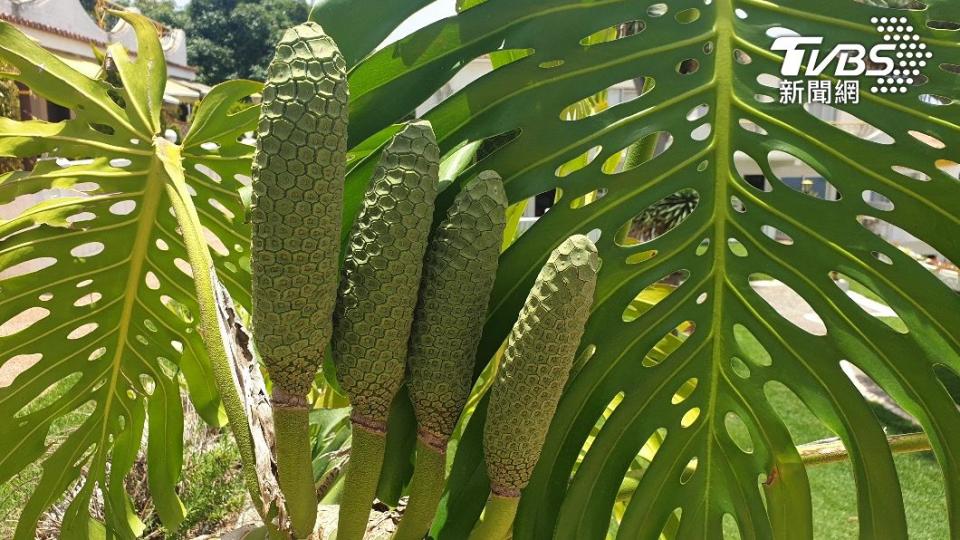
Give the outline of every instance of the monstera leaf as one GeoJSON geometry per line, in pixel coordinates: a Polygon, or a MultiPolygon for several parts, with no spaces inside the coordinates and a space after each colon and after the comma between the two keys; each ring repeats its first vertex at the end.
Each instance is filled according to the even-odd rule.
{"type": "MultiPolygon", "coordinates": [[[[862,538],[905,538],[906,524],[896,469],[882,427],[843,369],[859,368],[923,425],[942,469],[952,530],[960,534],[959,483],[960,413],[937,376],[941,369],[960,371],[960,299],[935,276],[871,230],[871,223],[898,227],[960,262],[959,184],[954,171],[960,131],[958,101],[960,4],[949,0],[889,3],[848,0],[492,0],[463,3],[463,11],[374,52],[375,43],[426,2],[396,2],[376,23],[377,36],[363,33],[376,3],[327,0],[311,14],[351,52],[351,145],[360,145],[415,109],[474,58],[509,50],[513,61],[476,80],[428,112],[444,152],[508,132],[515,138],[467,170],[440,197],[441,212],[466,177],[493,168],[503,177],[511,203],[559,189],[558,203],[503,254],[477,366],[478,373],[502,344],[534,277],[552,249],[570,234],[594,232],[604,262],[581,359],[552,423],[545,451],[520,505],[513,538],[604,538],[625,477],[648,440],[663,440],[647,466],[631,477],[636,484],[618,517],[620,538],[656,538],[664,531],[681,538],[720,538],[725,518],[745,538],[810,538],[813,533],[810,486],[798,449],[764,389],[779,383],[797,395],[822,424],[837,435],[851,456],[862,538]],[[891,16],[918,35],[933,58],[902,92],[871,91],[877,79],[862,77],[858,103],[833,105],[873,128],[863,133],[822,120],[810,106],[780,103],[778,85],[782,53],[771,48],[775,36],[823,36],[823,56],[837,44],[883,44],[877,24],[891,16]],[[697,207],[673,230],[641,244],[620,231],[647,209],[675,194],[693,192],[697,207]],[[575,121],[563,112],[616,83],[641,80],[642,96],[575,121]],[[905,328],[896,329],[866,312],[835,284],[837,274],[870,290],[896,313],[905,328]],[[812,312],[812,324],[795,325],[761,295],[764,284],[774,284],[812,312]],[[633,299],[645,289],[678,274],[682,285],[641,314],[629,312],[633,299]],[[825,196],[789,177],[776,162],[783,155],[824,179],[825,196]],[[623,166],[624,149],[653,139],[654,151],[623,166]],[[599,42],[593,36],[628,23],[639,32],[599,42]],[[746,443],[733,436],[730,419],[745,428],[746,443]]],[[[447,496],[434,532],[441,538],[463,538],[481,511],[487,487],[480,449],[481,403],[460,440],[447,496]]],[[[370,165],[361,158],[347,180],[348,196],[362,192],[370,165]]],[[[828,69],[821,80],[836,83],[828,69]]]]}
{"type": "Polygon", "coordinates": [[[0,204],[23,211],[0,224],[0,369],[14,381],[0,390],[0,484],[35,462],[43,470],[20,516],[15,538],[33,539],[37,521],[50,506],[68,494],[62,534],[65,538],[102,534],[104,528],[123,538],[139,535],[143,528],[124,489],[124,479],[135,461],[145,432],[150,492],[162,522],[173,530],[184,515],[176,490],[182,462],[183,418],[179,382],[185,379],[193,405],[213,425],[224,423],[212,365],[198,329],[203,322],[214,343],[220,334],[197,298],[212,297],[213,270],[237,300],[249,297],[248,235],[240,193],[253,149],[237,140],[256,121],[256,107],[228,114],[230,106],[259,89],[259,83],[238,81],[218,86],[204,99],[181,146],[162,138],[161,114],[166,68],[155,27],[142,17],[122,14],[136,30],[140,48],[135,60],[119,45],[110,46],[108,68],[96,80],[79,73],[5,22],[0,22],[0,58],[14,69],[11,77],[29,86],[35,94],[72,111],[72,119],[57,123],[0,119],[0,156],[42,157],[31,171],[0,176],[0,204]],[[50,425],[70,413],[79,419],[65,437],[51,438],[50,425]],[[93,495],[101,496],[107,523],[93,522],[88,511],[93,495]]]}

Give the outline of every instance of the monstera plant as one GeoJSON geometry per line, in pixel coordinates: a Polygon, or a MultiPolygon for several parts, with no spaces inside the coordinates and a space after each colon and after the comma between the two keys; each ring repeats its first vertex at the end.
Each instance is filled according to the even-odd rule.
{"type": "MultiPolygon", "coordinates": [[[[953,261],[960,261],[960,186],[955,171],[960,144],[960,5],[953,1],[865,2],[854,0],[460,0],[457,13],[379,49],[385,38],[429,0],[364,1],[324,0],[310,14],[337,42],[349,66],[350,119],[344,222],[354,221],[381,147],[401,122],[473,60],[491,54],[497,67],[425,113],[445,158],[437,212],[445,211],[462,182],[484,169],[498,172],[512,204],[555,190],[555,206],[503,252],[476,362],[476,375],[484,382],[533,281],[552,250],[573,233],[593,234],[603,261],[590,321],[532,481],[522,493],[513,538],[722,538],[812,538],[814,526],[806,459],[766,391],[772,385],[785,385],[840,442],[832,450],[850,463],[856,486],[859,530],[862,538],[905,538],[908,530],[892,448],[930,446],[942,470],[951,532],[959,532],[960,415],[943,382],[943,373],[960,372],[960,298],[915,260],[872,232],[870,223],[884,222],[910,233],[953,261]],[[809,105],[779,102],[778,89],[782,54],[771,47],[777,36],[820,36],[824,54],[838,45],[883,43],[876,20],[904,18],[932,58],[901,92],[872,92],[873,79],[862,76],[856,101],[835,106],[872,128],[871,137],[822,120],[809,105]],[[889,437],[847,372],[853,366],[880,387],[924,428],[908,445],[889,437]],[[637,239],[628,234],[636,218],[680,193],[694,206],[666,232],[637,239]],[[816,325],[797,326],[759,293],[761,279],[789,290],[815,313],[816,325]],[[824,197],[788,182],[770,157],[781,152],[818,173],[835,196],[824,197]],[[834,282],[838,274],[878,296],[901,320],[896,328],[867,313],[834,282]],[[609,107],[595,107],[596,95],[625,80],[637,84],[638,98],[609,107]],[[478,143],[497,139],[494,150],[473,158],[478,143]]],[[[249,241],[243,202],[252,148],[237,142],[256,120],[253,107],[228,115],[234,103],[259,89],[252,81],[225,82],[205,98],[180,145],[159,136],[164,64],[152,27],[131,16],[141,42],[135,61],[115,45],[100,79],[78,74],[8,25],[0,26],[0,56],[33,91],[74,111],[74,119],[60,123],[0,121],[0,155],[49,156],[30,171],[1,177],[0,203],[58,188],[76,193],[34,205],[0,227],[0,366],[23,366],[12,385],[0,389],[0,481],[39,461],[44,474],[20,516],[17,538],[31,538],[38,517],[58,498],[71,496],[63,534],[133,536],[142,530],[122,485],[145,433],[151,493],[164,524],[174,528],[184,512],[175,492],[180,469],[182,416],[177,379],[182,373],[192,402],[210,424],[230,422],[244,458],[249,488],[263,516],[276,509],[255,451],[258,440],[232,359],[230,326],[224,323],[225,296],[248,308],[249,241]],[[86,415],[75,431],[54,447],[45,438],[52,420],[77,409],[86,415]],[[86,509],[95,489],[103,490],[106,521],[91,520],[86,509]]],[[[489,489],[480,442],[487,403],[480,383],[451,445],[449,481],[431,536],[464,539],[481,514],[489,489]]],[[[409,403],[398,398],[391,419],[380,499],[395,503],[408,479],[415,432],[409,403]]],[[[322,452],[314,463],[321,485],[343,463],[322,452]]],[[[327,370],[317,382],[327,404],[340,404],[327,370]]]]}
{"type": "MultiPolygon", "coordinates": [[[[246,425],[221,341],[215,298],[220,282],[240,304],[249,299],[249,243],[241,196],[252,149],[237,140],[258,116],[254,106],[229,114],[231,105],[261,88],[259,83],[238,80],[215,88],[197,112],[191,129],[178,146],[163,137],[160,119],[166,68],[155,27],[142,17],[129,16],[141,43],[135,60],[119,44],[109,47],[110,62],[98,80],[82,75],[8,24],[0,24],[0,55],[13,68],[9,76],[26,84],[39,96],[73,110],[73,119],[62,122],[0,120],[0,155],[24,157],[45,156],[30,172],[15,172],[2,176],[0,200],[29,207],[14,218],[1,222],[2,366],[18,374],[13,384],[0,389],[4,433],[0,479],[5,482],[29,464],[39,460],[43,472],[19,519],[16,538],[32,538],[39,516],[70,490],[73,499],[63,520],[63,536],[92,534],[103,527],[125,537],[143,530],[124,488],[124,478],[133,465],[146,431],[150,491],[162,522],[174,529],[185,512],[176,492],[182,462],[183,418],[178,377],[183,374],[193,404],[207,423],[224,424],[215,378],[227,387],[222,403],[231,423],[246,425]],[[80,412],[82,420],[58,446],[46,440],[51,423],[70,412],[80,412]],[[87,508],[96,489],[102,491],[107,523],[92,522],[87,508]],[[64,196],[38,202],[48,190],[63,190],[64,196]],[[216,244],[211,256],[207,240],[216,244]]],[[[240,447],[250,447],[245,430],[237,430],[240,447]]]]}

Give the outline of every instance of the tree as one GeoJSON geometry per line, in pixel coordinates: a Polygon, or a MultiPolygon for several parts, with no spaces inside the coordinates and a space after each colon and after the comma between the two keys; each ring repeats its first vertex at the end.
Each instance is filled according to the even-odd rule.
{"type": "MultiPolygon", "coordinates": [[[[199,69],[199,79],[206,83],[211,84],[235,78],[263,79],[275,43],[284,29],[306,20],[309,10],[307,3],[302,0],[268,0],[261,2],[225,0],[193,0],[184,11],[184,28],[187,33],[188,58],[190,63],[199,69]]],[[[165,5],[166,0],[148,0],[165,5]]]]}
{"type": "MultiPolygon", "coordinates": [[[[13,80],[0,78],[0,117],[10,118],[14,120],[20,120],[19,88],[13,80]]],[[[20,169],[22,165],[19,159],[13,158],[0,158],[0,174],[15,170],[20,169]]],[[[9,66],[7,66],[0,62],[0,72],[9,66]]]]}
{"type": "MultiPolygon", "coordinates": [[[[198,77],[203,83],[214,84],[227,80],[241,78],[262,80],[274,46],[282,30],[307,19],[309,7],[305,0],[266,0],[262,2],[227,0],[193,0],[182,9],[172,0],[133,0],[128,3],[138,9],[146,16],[169,27],[183,29],[187,35],[188,62],[198,69],[198,77]]],[[[93,0],[86,0],[92,10],[93,0]]]]}
{"type": "Polygon", "coordinates": [[[136,0],[130,3],[139,10],[146,16],[171,28],[180,28],[186,30],[189,23],[186,11],[178,7],[176,3],[171,0],[136,0]]]}

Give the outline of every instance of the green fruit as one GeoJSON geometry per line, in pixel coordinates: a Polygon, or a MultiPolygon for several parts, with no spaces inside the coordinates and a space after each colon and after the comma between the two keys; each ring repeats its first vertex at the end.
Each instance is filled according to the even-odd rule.
{"type": "Polygon", "coordinates": [[[517,497],[528,482],[541,453],[548,429],[567,379],[592,306],[597,274],[600,264],[596,248],[586,236],[578,235],[569,238],[555,249],[536,279],[509,337],[507,347],[492,387],[484,433],[484,449],[492,493],[502,497],[517,497]]]}
{"type": "Polygon", "coordinates": [[[253,170],[252,225],[253,337],[275,386],[291,396],[304,396],[309,391],[332,331],[332,312],[336,301],[340,228],[347,133],[348,92],[344,61],[335,44],[317,24],[308,22],[287,30],[278,43],[265,86],[253,170]]]}
{"type": "Polygon", "coordinates": [[[350,235],[334,321],[333,357],[339,382],[351,401],[354,422],[375,430],[384,430],[392,401],[403,382],[408,339],[419,288],[424,255],[431,226],[439,172],[439,150],[429,122],[416,122],[407,125],[388,142],[364,199],[363,207],[350,235]]]}
{"type": "Polygon", "coordinates": [[[491,171],[484,171],[466,185],[454,200],[444,220],[436,229],[427,252],[411,336],[408,360],[409,372],[407,385],[416,415],[421,440],[443,451],[470,393],[476,353],[495,277],[508,204],[499,175],[491,171]]]}
{"type": "Polygon", "coordinates": [[[264,89],[253,170],[252,226],[253,338],[274,384],[273,403],[278,478],[290,519],[290,528],[296,538],[305,538],[312,533],[317,513],[308,428],[309,409],[305,400],[332,334],[332,313],[336,302],[339,244],[347,138],[348,90],[344,60],[334,43],[317,24],[308,22],[287,30],[278,43],[264,89]]]}
{"type": "Polygon", "coordinates": [[[414,474],[410,482],[408,506],[393,540],[420,540],[425,536],[431,525],[445,485],[445,448],[471,391],[476,351],[485,319],[491,289],[495,280],[508,203],[498,174],[486,170],[466,185],[455,198],[442,223],[438,226],[428,247],[409,346],[407,385],[418,423],[419,440],[414,474]]]}

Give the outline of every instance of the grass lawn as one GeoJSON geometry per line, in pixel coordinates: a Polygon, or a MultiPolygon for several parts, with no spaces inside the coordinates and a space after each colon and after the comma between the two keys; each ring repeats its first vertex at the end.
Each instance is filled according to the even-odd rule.
{"type": "MultiPolygon", "coordinates": [[[[931,453],[896,455],[895,460],[901,485],[911,540],[949,538],[945,493],[938,464],[931,453]]],[[[847,461],[810,467],[808,473],[811,485],[815,527],[814,537],[819,540],[857,539],[858,535],[856,492],[851,466],[847,461]]],[[[768,393],[772,405],[780,414],[798,444],[815,441],[833,436],[792,392],[780,385],[773,385],[768,393]]],[[[915,429],[891,419],[885,423],[891,433],[907,432],[915,429]]],[[[888,415],[878,412],[878,416],[886,420],[888,415]]]]}
{"type": "MultiPolygon", "coordinates": [[[[941,480],[939,467],[930,453],[896,456],[895,460],[903,493],[911,539],[941,539],[949,537],[944,488],[941,480]]],[[[858,539],[856,494],[851,467],[846,461],[832,464],[813,466],[808,471],[811,484],[815,526],[815,539],[858,539]]],[[[781,388],[770,393],[773,406],[779,411],[797,441],[812,441],[832,436],[793,394],[787,390],[781,388]]]]}

